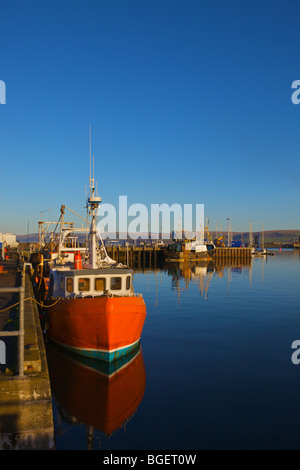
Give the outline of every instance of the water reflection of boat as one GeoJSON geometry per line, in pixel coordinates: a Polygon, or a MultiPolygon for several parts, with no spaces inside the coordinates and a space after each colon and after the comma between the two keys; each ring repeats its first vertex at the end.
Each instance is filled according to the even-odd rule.
{"type": "Polygon", "coordinates": [[[187,291],[191,282],[197,284],[201,297],[203,294],[206,299],[210,282],[213,276],[215,271],[213,263],[205,263],[201,264],[186,262],[175,266],[171,263],[167,265],[169,274],[172,275],[172,288],[177,292],[178,302],[180,302],[180,292],[187,291]],[[180,282],[183,278],[186,287],[181,288],[180,282]]]}
{"type": "Polygon", "coordinates": [[[109,363],[81,356],[61,349],[50,343],[47,348],[47,352],[52,391],[61,416],[70,423],[84,424],[91,430],[95,429],[109,435],[126,424],[135,413],[144,395],[146,380],[146,373],[141,348],[116,361],[109,363]]]}
{"type": "Polygon", "coordinates": [[[196,284],[198,287],[200,295],[207,299],[208,297],[208,292],[211,281],[214,276],[220,278],[224,277],[226,270],[236,274],[241,274],[243,270],[251,268],[251,259],[238,263],[234,260],[219,260],[208,263],[200,263],[202,262],[194,263],[188,262],[176,265],[173,263],[166,264],[168,274],[172,276],[172,289],[177,292],[178,301],[180,301],[180,294],[184,291],[188,291],[190,284],[196,284]],[[183,289],[179,281],[183,280],[185,285],[183,289]]]}

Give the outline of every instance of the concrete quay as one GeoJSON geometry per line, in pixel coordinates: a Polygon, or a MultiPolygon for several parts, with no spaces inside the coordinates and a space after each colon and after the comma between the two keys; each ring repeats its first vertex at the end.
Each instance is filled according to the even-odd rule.
{"type": "MultiPolygon", "coordinates": [[[[30,297],[34,297],[30,280],[25,274],[24,331],[24,376],[18,376],[18,342],[16,337],[0,337],[0,341],[4,341],[6,350],[5,363],[0,363],[0,450],[51,450],[55,448],[54,429],[50,382],[45,347],[36,304],[30,297]]],[[[18,315],[19,309],[18,305],[7,310],[2,310],[18,302],[18,294],[0,293],[0,332],[18,330],[18,315]]],[[[3,267],[0,273],[0,287],[12,287],[19,286],[21,281],[21,273],[19,267],[19,260],[15,258],[0,262],[3,267]]]]}

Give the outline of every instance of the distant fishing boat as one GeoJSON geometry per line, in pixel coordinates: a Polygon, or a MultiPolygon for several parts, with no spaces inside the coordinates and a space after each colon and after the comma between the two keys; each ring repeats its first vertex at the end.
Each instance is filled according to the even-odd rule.
{"type": "Polygon", "coordinates": [[[195,239],[191,240],[177,241],[169,245],[167,249],[166,256],[166,261],[195,261],[197,260],[208,261],[212,259],[212,254],[215,249],[215,246],[213,242],[210,234],[208,230],[207,223],[204,230],[207,232],[207,241],[204,240],[204,232],[200,234],[200,238],[197,234],[195,239]]]}
{"type": "Polygon", "coordinates": [[[258,245],[255,249],[254,246],[251,251],[252,257],[259,257],[268,255],[267,250],[264,246],[264,234],[263,225],[262,228],[262,233],[261,231],[262,239],[262,243],[260,248],[259,237],[258,238],[258,245]]]}
{"type": "Polygon", "coordinates": [[[251,253],[253,258],[254,257],[265,256],[269,253],[267,253],[267,249],[265,248],[258,249],[252,248],[251,253]]]}
{"type": "Polygon", "coordinates": [[[90,228],[64,227],[64,212],[65,206],[62,206],[60,221],[61,225],[58,249],[55,259],[49,260],[50,272],[45,303],[47,316],[49,324],[48,334],[51,339],[65,348],[75,353],[109,362],[113,361],[127,354],[139,346],[141,336],[146,315],[146,307],[142,295],[133,292],[132,277],[134,271],[127,266],[118,264],[108,256],[100,235],[101,240],[97,241],[96,216],[102,198],[95,195],[94,177],[90,176],[90,192],[87,201],[87,206],[91,217],[90,228]],[[88,232],[88,240],[83,260],[79,247],[66,241],[77,232],[88,232]]]}

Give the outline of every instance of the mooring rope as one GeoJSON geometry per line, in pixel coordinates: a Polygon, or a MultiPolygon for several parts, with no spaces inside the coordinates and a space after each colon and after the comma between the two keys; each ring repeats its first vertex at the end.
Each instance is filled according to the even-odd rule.
{"type": "MultiPolygon", "coordinates": [[[[59,299],[54,302],[54,303],[50,305],[46,305],[37,301],[34,297],[29,297],[25,299],[24,298],[24,302],[31,299],[32,300],[42,307],[45,308],[49,308],[53,306],[60,301],[59,300],[59,299]]],[[[0,313],[10,309],[20,304],[20,302],[18,302],[10,306],[0,310],[0,313]]]]}

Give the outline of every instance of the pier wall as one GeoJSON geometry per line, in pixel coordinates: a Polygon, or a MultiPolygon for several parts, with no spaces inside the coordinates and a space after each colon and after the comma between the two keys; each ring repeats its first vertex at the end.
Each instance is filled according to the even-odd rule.
{"type": "MultiPolygon", "coordinates": [[[[24,302],[24,375],[19,378],[17,361],[18,357],[18,351],[16,338],[0,338],[5,341],[7,364],[1,365],[0,372],[0,450],[49,450],[54,449],[54,429],[50,382],[44,342],[40,324],[38,311],[35,303],[29,297],[33,297],[32,286],[29,278],[26,274],[25,281],[25,299],[29,299],[24,302]]],[[[6,287],[20,285],[20,267],[18,258],[0,261],[3,268],[0,278],[0,287],[6,287]]],[[[0,318],[0,330],[16,330],[18,326],[18,305],[17,307],[2,312],[0,318]]],[[[0,311],[14,304],[19,300],[14,297],[2,294],[0,301],[0,311]]]]}
{"type": "Polygon", "coordinates": [[[213,259],[221,259],[219,258],[234,259],[239,260],[249,259],[252,257],[251,252],[251,248],[245,248],[239,247],[241,248],[225,247],[216,247],[212,254],[213,259]]]}
{"type": "Polygon", "coordinates": [[[159,247],[150,247],[130,246],[126,247],[114,246],[112,247],[106,247],[107,252],[110,257],[116,261],[131,266],[139,267],[146,265],[150,267],[156,267],[156,265],[164,261],[164,250],[159,247]]]}
{"type": "MultiPolygon", "coordinates": [[[[138,267],[141,265],[154,266],[158,263],[166,261],[170,255],[170,251],[167,250],[167,247],[149,247],[145,246],[140,247],[134,246],[123,247],[119,246],[113,246],[111,247],[106,247],[107,252],[110,257],[116,261],[133,266],[138,267]]],[[[209,259],[214,260],[225,259],[229,260],[242,261],[251,259],[251,248],[244,248],[218,247],[209,254],[209,259]]],[[[177,252],[177,260],[184,260],[188,258],[183,255],[187,252],[177,252]]],[[[196,256],[194,256],[192,261],[195,261],[196,256]]]]}

